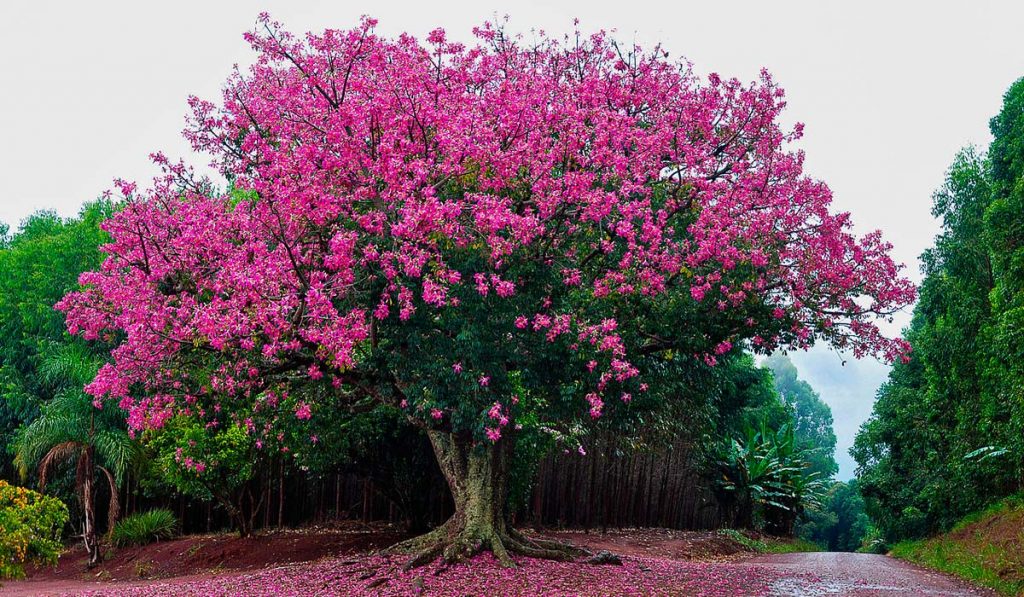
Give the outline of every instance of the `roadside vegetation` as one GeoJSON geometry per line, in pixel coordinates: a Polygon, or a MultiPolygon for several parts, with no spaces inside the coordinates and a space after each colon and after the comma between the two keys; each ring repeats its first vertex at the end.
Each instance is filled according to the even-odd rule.
{"type": "Polygon", "coordinates": [[[969,515],[953,526],[949,532],[931,538],[903,541],[893,546],[890,555],[958,576],[967,580],[992,588],[1004,595],[1013,596],[1024,594],[1024,535],[1024,494],[1017,494],[994,504],[983,510],[969,515]]]}
{"type": "Polygon", "coordinates": [[[68,519],[68,509],[60,500],[20,487],[15,487],[0,479],[0,579],[23,578],[27,564],[55,565],[62,550],[61,538],[64,527],[68,519]]]}
{"type": "Polygon", "coordinates": [[[821,546],[801,538],[791,537],[776,537],[760,534],[754,534],[748,531],[741,531],[733,529],[722,529],[718,533],[736,542],[753,552],[765,554],[772,553],[790,553],[823,551],[821,546]]]}
{"type": "Polygon", "coordinates": [[[860,550],[891,555],[983,584],[1009,596],[1024,593],[1024,371],[1024,179],[1024,82],[1021,78],[1006,91],[1001,111],[989,121],[993,139],[987,151],[972,147],[960,151],[947,172],[944,185],[935,192],[933,213],[942,224],[934,246],[922,255],[924,278],[911,324],[904,334],[913,347],[912,360],[894,365],[887,383],[880,389],[871,418],[860,429],[852,454],[858,463],[858,483],[870,521],[860,550]]]}

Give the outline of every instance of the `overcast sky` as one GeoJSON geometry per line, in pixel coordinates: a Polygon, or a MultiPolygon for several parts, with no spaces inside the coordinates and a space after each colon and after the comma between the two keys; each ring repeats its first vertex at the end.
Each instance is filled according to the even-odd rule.
{"type": "MultiPolygon", "coordinates": [[[[0,9],[0,219],[14,226],[32,211],[47,208],[72,216],[83,202],[99,195],[118,176],[143,182],[154,174],[146,155],[155,150],[205,163],[205,157],[193,158],[180,135],[189,93],[216,100],[220,85],[235,63],[246,64],[252,56],[241,37],[264,9],[294,32],[351,27],[364,12],[378,18],[384,35],[406,31],[420,36],[440,25],[454,38],[468,39],[472,26],[508,13],[512,30],[566,32],[578,16],[584,29],[615,29],[620,39],[648,45],[659,40],[675,55],[690,59],[699,73],[715,72],[749,81],[765,66],[788,92],[787,122],[804,122],[808,171],[831,185],[837,209],[852,212],[859,231],[882,229],[915,280],[920,279],[916,258],[931,242],[937,227],[930,215],[930,197],[958,148],[968,144],[988,145],[987,120],[998,111],[1004,90],[1024,72],[1024,53],[1019,28],[1024,19],[1024,3],[971,1],[948,6],[943,2],[707,2],[551,2],[532,1],[414,2],[189,1],[161,2],[19,2],[3,0],[0,9]]],[[[799,370],[833,408],[839,444],[840,478],[850,478],[854,465],[846,453],[859,424],[870,414],[872,400],[888,369],[875,361],[847,361],[822,348],[792,356],[799,370]]],[[[897,322],[896,331],[908,322],[906,315],[897,322]]]]}

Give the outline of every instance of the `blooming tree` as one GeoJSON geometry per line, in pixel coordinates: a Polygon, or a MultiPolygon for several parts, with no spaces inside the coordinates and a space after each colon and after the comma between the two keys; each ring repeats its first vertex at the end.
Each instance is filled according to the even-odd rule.
{"type": "MultiPolygon", "coordinates": [[[[560,547],[527,538],[506,525],[505,495],[511,445],[525,425],[562,433],[613,413],[628,413],[635,399],[655,394],[647,375],[668,363],[713,363],[740,345],[767,352],[779,346],[808,347],[819,338],[860,355],[905,356],[906,344],[883,336],[875,322],[914,300],[914,288],[900,273],[879,233],[853,237],[848,215],[829,213],[830,189],[802,174],[802,154],[789,148],[800,132],[779,127],[784,95],[766,73],[749,86],[713,75],[703,80],[660,48],[623,47],[604,34],[523,42],[488,24],[476,30],[475,46],[451,42],[437,29],[422,43],[412,37],[382,38],[369,18],[353,29],[295,38],[265,16],[247,39],[259,56],[252,67],[229,78],[219,104],[194,98],[187,136],[196,148],[209,152],[232,186],[223,194],[161,157],[167,173],[145,192],[120,182],[124,208],[106,224],[112,238],[105,263],[60,304],[73,334],[120,339],[112,360],[86,389],[98,399],[118,401],[134,430],[158,429],[175,416],[195,419],[211,430],[242,427],[261,445],[281,436],[278,427],[318,416],[318,410],[386,403],[428,432],[455,500],[455,515],[437,530],[408,544],[421,563],[442,555],[451,562],[486,548],[507,564],[510,552],[539,556],[565,555],[560,547]]],[[[197,475],[216,465],[194,453],[187,463],[197,475]]]]}

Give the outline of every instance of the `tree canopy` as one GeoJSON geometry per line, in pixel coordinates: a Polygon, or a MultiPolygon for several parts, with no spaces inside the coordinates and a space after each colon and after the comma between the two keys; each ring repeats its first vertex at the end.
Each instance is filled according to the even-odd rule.
{"type": "MultiPolygon", "coordinates": [[[[98,248],[107,238],[99,224],[113,212],[109,201],[88,203],[77,218],[62,218],[51,212],[39,212],[26,219],[16,231],[0,234],[0,368],[0,445],[7,446],[12,442],[14,431],[23,423],[33,420],[38,415],[40,405],[66,389],[65,378],[43,374],[47,357],[64,350],[64,345],[73,345],[85,353],[103,353],[107,347],[86,348],[83,340],[67,336],[63,315],[52,308],[67,292],[76,288],[79,274],[99,266],[102,258],[98,248]]],[[[13,480],[15,471],[9,458],[0,458],[0,476],[13,480]]]]}

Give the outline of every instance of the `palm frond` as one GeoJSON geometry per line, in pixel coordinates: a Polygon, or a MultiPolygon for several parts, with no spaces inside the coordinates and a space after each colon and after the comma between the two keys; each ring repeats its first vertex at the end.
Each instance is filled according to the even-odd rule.
{"type": "Polygon", "coordinates": [[[72,441],[67,441],[53,446],[40,461],[38,469],[40,478],[39,486],[41,491],[44,490],[50,473],[52,469],[55,465],[77,453],[84,450],[84,445],[78,442],[72,441]]]}
{"type": "Polygon", "coordinates": [[[119,493],[118,486],[113,474],[106,468],[102,466],[97,466],[104,474],[109,484],[110,496],[110,501],[108,511],[108,533],[112,533],[119,516],[120,512],[119,493]]]}
{"type": "Polygon", "coordinates": [[[15,463],[22,477],[26,477],[30,469],[34,468],[53,447],[67,442],[86,443],[88,432],[80,418],[69,413],[57,412],[47,405],[42,416],[20,430],[14,440],[15,463]]]}
{"type": "Polygon", "coordinates": [[[119,429],[109,429],[98,432],[94,438],[94,444],[98,458],[108,467],[113,470],[116,480],[120,483],[129,467],[139,458],[140,454],[139,444],[128,436],[127,432],[119,429]]]}
{"type": "Polygon", "coordinates": [[[94,378],[102,361],[84,343],[78,342],[53,342],[43,350],[38,368],[39,375],[45,383],[56,388],[68,387],[80,389],[94,378]]]}

